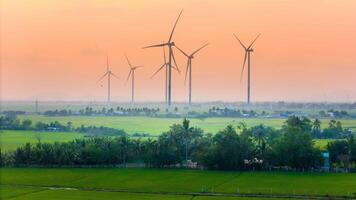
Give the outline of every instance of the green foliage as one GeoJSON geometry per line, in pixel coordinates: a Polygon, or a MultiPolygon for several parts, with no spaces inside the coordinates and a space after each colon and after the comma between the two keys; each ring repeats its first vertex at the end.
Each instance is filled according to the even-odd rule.
{"type": "MultiPolygon", "coordinates": [[[[307,118],[293,117],[288,118],[281,130],[276,130],[270,127],[260,125],[249,128],[243,122],[236,128],[230,125],[213,136],[209,134],[204,134],[200,128],[192,127],[189,120],[184,119],[182,124],[173,124],[168,131],[163,133],[156,139],[140,140],[130,139],[124,132],[120,132],[116,129],[101,127],[83,127],[74,129],[83,132],[91,131],[93,135],[104,135],[108,133],[116,137],[101,137],[77,140],[65,143],[43,143],[40,137],[35,139],[39,142],[35,145],[29,143],[18,148],[15,152],[4,155],[7,164],[22,165],[95,165],[116,165],[128,162],[144,162],[146,166],[159,168],[188,166],[188,160],[191,165],[206,168],[224,170],[259,169],[268,169],[272,167],[286,167],[291,169],[304,170],[321,167],[321,151],[315,147],[311,134],[313,129],[317,129],[321,125],[317,121],[313,123],[307,118]]],[[[342,124],[335,122],[330,122],[332,128],[340,128],[342,124]]],[[[350,152],[347,158],[342,156],[342,160],[347,160],[354,155],[350,152]]],[[[61,123],[54,123],[51,127],[60,127],[61,123]]],[[[66,127],[72,126],[68,123],[66,127]]],[[[351,152],[351,145],[348,151],[351,152]]]]}
{"type": "Polygon", "coordinates": [[[17,148],[13,155],[13,161],[14,165],[42,165],[46,166],[57,165],[112,165],[126,163],[131,157],[128,147],[130,142],[125,136],[115,138],[104,138],[78,139],[72,142],[62,143],[57,142],[53,144],[49,143],[37,143],[35,146],[28,143],[21,147],[17,148]]]}
{"type": "Polygon", "coordinates": [[[187,161],[188,157],[190,158],[193,153],[194,148],[203,136],[203,132],[200,128],[190,127],[190,123],[188,119],[184,119],[182,124],[176,124],[172,125],[169,131],[164,133],[159,137],[157,141],[148,140],[148,141],[143,143],[146,149],[144,157],[145,157],[145,162],[148,166],[157,167],[173,166],[178,163],[181,164],[187,161]],[[147,151],[148,148],[152,149],[147,151]]]}
{"type": "Polygon", "coordinates": [[[321,151],[314,147],[313,141],[309,133],[303,131],[307,130],[302,128],[297,128],[294,126],[292,127],[287,127],[282,137],[279,138],[275,144],[273,144],[273,149],[274,155],[277,160],[278,165],[283,166],[288,166],[292,168],[299,169],[307,169],[311,167],[319,167],[321,164],[321,151]]]}
{"type": "Polygon", "coordinates": [[[226,170],[230,170],[243,169],[245,166],[244,160],[251,158],[252,150],[253,146],[250,139],[244,135],[238,135],[233,127],[230,125],[223,130],[217,133],[213,138],[211,148],[207,157],[203,160],[207,160],[211,159],[211,163],[207,163],[207,167],[214,169],[214,168],[226,170]]]}
{"type": "MultiPolygon", "coordinates": [[[[149,133],[153,136],[158,136],[163,132],[167,131],[172,124],[181,123],[182,118],[164,118],[142,117],[134,117],[126,116],[122,117],[110,116],[79,116],[57,117],[49,117],[37,115],[28,115],[24,116],[19,116],[19,120],[28,119],[32,120],[34,125],[37,122],[49,123],[55,121],[65,124],[68,122],[72,122],[75,129],[82,125],[89,126],[95,126],[99,127],[101,126],[118,129],[122,129],[129,134],[138,133],[149,133]]],[[[267,118],[223,118],[219,118],[206,118],[205,120],[195,119],[189,119],[191,126],[199,127],[207,133],[215,133],[224,128],[230,124],[236,127],[243,121],[248,127],[256,126],[262,124],[276,129],[280,129],[286,119],[278,118],[273,119],[267,118]]],[[[346,119],[342,119],[341,122],[344,128],[350,128],[356,131],[356,120],[346,119]]],[[[321,129],[327,128],[329,120],[325,119],[321,119],[321,129]]]]}
{"type": "Polygon", "coordinates": [[[83,125],[78,128],[74,129],[75,132],[77,132],[85,134],[87,136],[121,136],[126,135],[126,132],[120,129],[117,129],[100,126],[101,127],[91,126],[85,126],[83,125]]]}
{"type": "Polygon", "coordinates": [[[356,164],[356,141],[354,137],[351,137],[346,140],[339,140],[333,141],[328,143],[327,148],[330,154],[330,161],[336,165],[349,169],[352,163],[356,164]]]}

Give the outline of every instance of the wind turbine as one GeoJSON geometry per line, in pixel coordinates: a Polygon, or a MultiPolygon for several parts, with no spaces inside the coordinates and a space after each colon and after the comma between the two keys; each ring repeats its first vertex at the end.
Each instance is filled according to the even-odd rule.
{"type": "MultiPolygon", "coordinates": [[[[168,71],[169,65],[166,59],[165,49],[163,45],[163,60],[164,62],[158,69],[151,77],[152,78],[165,67],[166,74],[165,75],[165,101],[167,105],[168,87],[168,71]]],[[[178,68],[177,67],[173,67],[173,69],[178,70],[176,71],[180,72],[178,68]]]]}
{"type": "Polygon", "coordinates": [[[142,65],[134,66],[131,64],[127,56],[125,55],[127,61],[130,68],[130,71],[127,78],[126,82],[126,84],[129,79],[131,76],[132,84],[131,82],[132,92],[132,97],[131,102],[134,103],[134,92],[135,86],[134,88],[135,74],[135,70],[139,68],[144,67],[142,65]]]}
{"type": "Polygon", "coordinates": [[[248,47],[245,46],[238,37],[234,34],[233,34],[234,36],[238,41],[245,51],[245,52],[244,58],[243,65],[240,77],[240,83],[242,80],[245,64],[246,64],[246,59],[248,63],[248,78],[247,83],[248,81],[247,98],[247,104],[250,104],[250,96],[251,76],[251,63],[250,59],[251,55],[249,54],[254,51],[252,48],[252,46],[261,34],[258,34],[254,40],[251,43],[248,47]]]}
{"type": "Polygon", "coordinates": [[[174,25],[169,37],[168,42],[154,45],[144,47],[144,48],[161,47],[167,46],[168,48],[168,70],[167,75],[168,73],[168,81],[167,79],[168,85],[167,90],[168,94],[167,105],[169,111],[171,108],[171,101],[172,77],[172,59],[174,62],[176,67],[178,68],[178,66],[175,59],[173,51],[173,47],[175,46],[174,42],[172,40],[175,29],[179,19],[183,11],[182,9],[174,25]]]}
{"type": "Polygon", "coordinates": [[[100,78],[98,81],[98,82],[100,81],[107,76],[108,80],[107,78],[108,89],[107,94],[107,99],[108,103],[110,103],[110,99],[111,85],[110,86],[111,76],[112,76],[118,79],[118,75],[117,77],[109,68],[108,55],[107,57],[107,70],[105,74],[101,77],[100,78]]]}
{"type": "Polygon", "coordinates": [[[195,51],[193,53],[189,54],[186,53],[177,46],[175,46],[177,49],[187,57],[187,65],[185,75],[185,81],[186,83],[188,72],[189,69],[189,106],[191,106],[192,98],[191,100],[192,88],[192,61],[194,57],[195,54],[197,53],[209,44],[210,43],[207,43],[195,51]]]}

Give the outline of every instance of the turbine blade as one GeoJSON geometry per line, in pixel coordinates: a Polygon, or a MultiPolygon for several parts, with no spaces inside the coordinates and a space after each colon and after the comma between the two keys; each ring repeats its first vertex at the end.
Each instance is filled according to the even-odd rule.
{"type": "Polygon", "coordinates": [[[169,38],[168,43],[170,43],[173,36],[173,34],[174,32],[179,19],[183,11],[182,9],[176,21],[172,30],[169,38]]]}
{"type": "Polygon", "coordinates": [[[151,77],[152,78],[160,71],[163,69],[164,66],[165,68],[166,64],[165,62],[151,77]]]}
{"type": "Polygon", "coordinates": [[[188,71],[190,64],[190,58],[188,58],[187,63],[187,65],[185,73],[185,85],[186,83],[188,71]]]}
{"type": "Polygon", "coordinates": [[[144,65],[140,65],[132,67],[133,70],[140,68],[144,67],[142,66],[144,65]]]}
{"type": "Polygon", "coordinates": [[[167,45],[167,43],[161,43],[163,44],[152,45],[144,47],[142,48],[145,49],[146,48],[159,47],[167,45]]]}
{"type": "Polygon", "coordinates": [[[163,51],[164,59],[164,63],[167,63],[166,58],[165,49],[163,45],[163,51]]]}
{"type": "Polygon", "coordinates": [[[246,50],[247,48],[245,46],[235,34],[233,34],[234,36],[238,41],[242,47],[246,50]]]}
{"type": "Polygon", "coordinates": [[[249,45],[248,49],[252,47],[252,46],[259,37],[261,34],[258,34],[251,44],[249,45]]]}
{"type": "Polygon", "coordinates": [[[132,68],[132,66],[126,54],[125,55],[126,59],[130,67],[132,68]]]}
{"type": "Polygon", "coordinates": [[[109,71],[109,67],[108,56],[107,57],[107,71],[109,71]]]}
{"type": "Polygon", "coordinates": [[[179,51],[187,57],[189,57],[189,55],[183,51],[183,50],[178,47],[179,46],[174,45],[179,51]]]}
{"type": "Polygon", "coordinates": [[[208,45],[210,44],[208,43],[204,45],[200,48],[196,50],[196,51],[191,54],[193,56],[195,54],[208,45]]]}
{"type": "Polygon", "coordinates": [[[104,75],[99,78],[97,82],[101,81],[108,73],[107,71],[104,75]]]}
{"type": "Polygon", "coordinates": [[[180,73],[179,67],[178,67],[174,54],[172,49],[172,57],[175,65],[178,72],[180,73]]]}
{"type": "MultiPolygon", "coordinates": [[[[175,70],[179,73],[180,73],[180,70],[174,65],[171,67],[175,70]]],[[[168,64],[167,63],[167,65],[168,65],[168,64]]]]}
{"type": "Polygon", "coordinates": [[[125,84],[126,85],[131,75],[132,71],[132,69],[130,69],[130,71],[127,77],[125,84]]]}
{"type": "Polygon", "coordinates": [[[119,79],[119,77],[113,73],[111,71],[110,73],[111,75],[118,79],[119,79]]]}
{"type": "Polygon", "coordinates": [[[247,50],[245,53],[244,59],[243,66],[240,77],[240,83],[241,83],[243,75],[245,65],[247,58],[247,50]]]}

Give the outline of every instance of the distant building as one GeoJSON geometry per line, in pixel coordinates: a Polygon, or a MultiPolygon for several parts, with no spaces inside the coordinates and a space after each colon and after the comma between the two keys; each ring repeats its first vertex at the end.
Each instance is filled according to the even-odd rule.
{"type": "Polygon", "coordinates": [[[323,152],[322,155],[323,160],[323,164],[322,169],[325,171],[329,172],[330,168],[330,157],[329,152],[323,152]]]}
{"type": "Polygon", "coordinates": [[[56,132],[60,130],[56,127],[49,127],[48,126],[47,131],[52,132],[56,132]]]}

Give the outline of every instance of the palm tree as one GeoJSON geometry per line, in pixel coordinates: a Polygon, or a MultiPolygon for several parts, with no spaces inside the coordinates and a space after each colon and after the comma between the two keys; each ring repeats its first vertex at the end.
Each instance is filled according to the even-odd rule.
{"type": "Polygon", "coordinates": [[[312,124],[312,132],[314,137],[318,137],[318,136],[321,131],[321,121],[319,119],[315,119],[312,124]]]}
{"type": "Polygon", "coordinates": [[[269,131],[268,128],[261,124],[262,125],[257,126],[252,128],[252,136],[257,143],[256,150],[261,159],[262,157],[263,159],[267,146],[267,138],[268,140],[267,133],[269,131]]]}
{"type": "Polygon", "coordinates": [[[190,134],[193,130],[195,128],[191,127],[190,126],[190,121],[185,118],[183,121],[182,125],[183,131],[183,135],[185,142],[185,154],[186,166],[187,168],[188,152],[188,139],[190,138],[190,134]]]}

